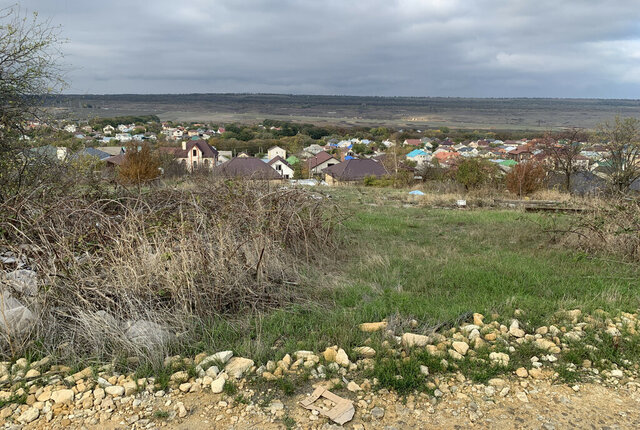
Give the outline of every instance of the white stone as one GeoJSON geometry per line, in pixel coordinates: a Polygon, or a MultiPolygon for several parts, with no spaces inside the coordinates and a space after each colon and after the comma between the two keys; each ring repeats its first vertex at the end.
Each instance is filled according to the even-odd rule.
{"type": "Polygon", "coordinates": [[[349,366],[350,362],[348,357],[345,351],[341,348],[340,348],[337,353],[335,358],[335,362],[339,365],[343,367],[345,367],[349,366]]]}
{"type": "Polygon", "coordinates": [[[219,372],[219,370],[217,366],[211,366],[206,370],[205,375],[211,378],[216,378],[219,372]]]}
{"type": "Polygon", "coordinates": [[[362,391],[360,390],[362,390],[360,386],[356,383],[354,381],[350,381],[347,385],[347,389],[352,392],[362,391]]]}
{"type": "Polygon", "coordinates": [[[18,419],[19,422],[27,424],[32,422],[36,420],[39,416],[40,415],[40,411],[36,408],[34,407],[30,407],[19,416],[18,419]]]}
{"type": "Polygon", "coordinates": [[[75,396],[73,391],[69,389],[61,389],[63,390],[59,390],[52,392],[51,396],[51,400],[55,403],[69,403],[73,402],[75,396]]]}
{"type": "Polygon", "coordinates": [[[214,380],[211,384],[211,389],[214,394],[222,393],[225,382],[225,379],[221,376],[214,380]]]}
{"type": "Polygon", "coordinates": [[[466,354],[469,348],[469,346],[466,342],[458,341],[452,343],[452,347],[453,347],[455,351],[462,355],[466,354]]]}
{"type": "Polygon", "coordinates": [[[253,360],[241,357],[232,357],[228,362],[225,367],[225,371],[228,375],[237,379],[241,378],[254,364],[253,360]]]}
{"type": "Polygon", "coordinates": [[[429,336],[420,335],[412,333],[404,333],[401,338],[402,344],[406,347],[421,347],[426,346],[429,342],[429,336]]]}
{"type": "Polygon", "coordinates": [[[494,363],[500,366],[504,366],[504,367],[508,366],[510,358],[506,353],[492,352],[491,352],[489,356],[490,360],[494,363]]]}
{"type": "MultiPolygon", "coordinates": [[[[211,356],[212,360],[218,361],[223,364],[226,364],[233,356],[233,352],[231,351],[221,351],[216,353],[211,356]]],[[[206,357],[208,358],[203,361],[205,361],[210,357],[206,357]]]]}
{"type": "Polygon", "coordinates": [[[0,331],[6,333],[10,333],[12,336],[21,335],[29,331],[36,321],[36,317],[29,309],[7,292],[0,291],[0,315],[3,315],[0,319],[0,331]]]}
{"type": "Polygon", "coordinates": [[[354,348],[354,352],[360,356],[366,358],[370,358],[375,356],[376,352],[373,348],[365,346],[360,346],[362,347],[358,347],[354,348]]]}
{"type": "Polygon", "coordinates": [[[104,388],[105,393],[114,397],[121,397],[125,392],[125,388],[121,386],[117,385],[113,385],[104,388]]]}

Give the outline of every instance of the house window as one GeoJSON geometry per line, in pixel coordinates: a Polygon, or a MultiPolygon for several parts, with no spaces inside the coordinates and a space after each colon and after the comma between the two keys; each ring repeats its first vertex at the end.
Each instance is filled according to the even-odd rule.
{"type": "Polygon", "coordinates": [[[276,164],[276,166],[275,166],[277,171],[281,171],[282,170],[282,166],[278,164],[276,164]]]}
{"type": "Polygon", "coordinates": [[[196,157],[197,155],[197,151],[195,148],[193,151],[193,156],[196,157]]]}

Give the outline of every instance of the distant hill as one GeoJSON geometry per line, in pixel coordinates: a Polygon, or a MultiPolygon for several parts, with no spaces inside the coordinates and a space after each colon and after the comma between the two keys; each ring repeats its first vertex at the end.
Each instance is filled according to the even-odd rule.
{"type": "Polygon", "coordinates": [[[445,126],[459,128],[513,130],[542,130],[563,128],[572,126],[590,128],[617,115],[640,117],[640,100],[511,98],[507,99],[422,97],[378,97],[260,94],[120,94],[116,95],[64,95],[48,98],[47,105],[59,115],[76,119],[100,118],[127,115],[157,115],[161,120],[231,122],[254,122],[267,118],[282,119],[320,124],[327,123],[349,126],[376,126],[383,125],[413,128],[421,128],[445,126]]]}

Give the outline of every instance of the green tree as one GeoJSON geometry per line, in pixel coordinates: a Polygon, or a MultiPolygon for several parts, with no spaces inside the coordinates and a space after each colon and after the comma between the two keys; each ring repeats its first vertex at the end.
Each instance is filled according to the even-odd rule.
{"type": "Polygon", "coordinates": [[[464,186],[466,190],[480,186],[486,182],[488,177],[487,170],[482,164],[481,161],[475,158],[468,159],[465,159],[458,164],[455,173],[455,180],[464,186]]]}

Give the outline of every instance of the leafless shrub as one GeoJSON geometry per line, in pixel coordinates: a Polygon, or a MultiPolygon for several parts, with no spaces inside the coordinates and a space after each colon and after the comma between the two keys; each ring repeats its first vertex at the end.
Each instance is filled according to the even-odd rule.
{"type": "Polygon", "coordinates": [[[272,188],[267,184],[231,181],[216,181],[199,176],[197,183],[179,188],[159,187],[147,193],[128,194],[122,189],[118,195],[72,195],[11,200],[0,206],[0,249],[23,257],[39,275],[39,293],[33,298],[19,297],[38,315],[38,322],[23,340],[6,333],[0,343],[11,343],[15,354],[37,338],[49,352],[63,344],[63,350],[76,355],[109,358],[124,352],[146,357],[162,357],[169,340],[193,341],[193,323],[209,320],[219,315],[238,314],[278,306],[301,297],[299,267],[336,247],[332,232],[335,221],[325,202],[304,190],[272,188]]]}
{"type": "Polygon", "coordinates": [[[590,253],[608,254],[612,256],[636,262],[640,260],[640,201],[632,198],[619,198],[608,200],[583,200],[589,210],[580,215],[572,222],[570,227],[562,230],[564,244],[590,253]]]}

